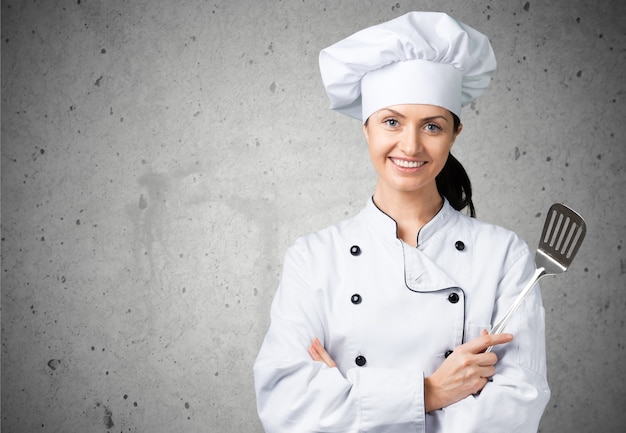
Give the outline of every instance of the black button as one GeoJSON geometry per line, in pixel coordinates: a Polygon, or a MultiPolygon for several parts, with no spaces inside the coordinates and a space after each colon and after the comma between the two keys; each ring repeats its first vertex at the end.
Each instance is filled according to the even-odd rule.
{"type": "Polygon", "coordinates": [[[460,299],[458,294],[456,293],[451,293],[448,297],[448,301],[453,304],[456,304],[459,300],[460,299]]]}
{"type": "Polygon", "coordinates": [[[359,246],[357,245],[355,245],[350,248],[350,253],[354,256],[358,256],[361,254],[361,250],[359,246]]]}
{"type": "Polygon", "coordinates": [[[463,251],[465,249],[465,245],[462,241],[458,240],[460,241],[456,241],[455,246],[456,249],[460,251],[463,251]]]}
{"type": "Polygon", "coordinates": [[[360,355],[356,357],[355,360],[356,365],[360,367],[364,366],[366,363],[367,362],[365,357],[360,355]]]}
{"type": "Polygon", "coordinates": [[[444,355],[445,357],[446,358],[447,358],[454,352],[451,350],[447,350],[449,351],[446,351],[444,355]]]}
{"type": "Polygon", "coordinates": [[[351,298],[351,302],[354,304],[360,304],[362,301],[362,297],[358,294],[353,294],[351,298]]]}

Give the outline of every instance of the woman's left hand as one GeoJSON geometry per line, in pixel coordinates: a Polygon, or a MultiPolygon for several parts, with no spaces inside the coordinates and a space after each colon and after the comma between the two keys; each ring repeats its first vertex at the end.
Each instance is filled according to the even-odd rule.
{"type": "Polygon", "coordinates": [[[324,362],[328,367],[332,368],[336,367],[336,363],[334,361],[325,349],[317,337],[313,341],[311,345],[308,349],[308,353],[314,361],[324,362]]]}

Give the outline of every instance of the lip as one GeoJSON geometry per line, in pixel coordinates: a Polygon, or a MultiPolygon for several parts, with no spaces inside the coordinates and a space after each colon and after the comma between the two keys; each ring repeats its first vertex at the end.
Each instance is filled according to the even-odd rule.
{"type": "Polygon", "coordinates": [[[403,158],[389,157],[390,162],[392,163],[395,168],[403,172],[410,173],[416,172],[423,168],[427,163],[426,161],[411,159],[403,158]]]}

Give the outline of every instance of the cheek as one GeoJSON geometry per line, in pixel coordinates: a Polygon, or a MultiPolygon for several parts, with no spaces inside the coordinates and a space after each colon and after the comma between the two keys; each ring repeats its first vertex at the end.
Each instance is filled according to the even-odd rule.
{"type": "Polygon", "coordinates": [[[368,147],[368,152],[370,161],[373,166],[376,170],[376,171],[380,171],[381,163],[383,157],[381,155],[380,151],[374,146],[370,144],[368,147]]]}
{"type": "Polygon", "coordinates": [[[368,147],[370,155],[386,155],[390,150],[393,146],[393,140],[388,134],[380,133],[370,133],[368,141],[368,147]]]}
{"type": "Polygon", "coordinates": [[[447,156],[450,152],[454,141],[447,138],[445,139],[442,139],[439,141],[431,148],[433,153],[437,155],[439,157],[444,156],[442,157],[447,158],[447,156]]]}
{"type": "Polygon", "coordinates": [[[438,170],[442,170],[446,163],[449,155],[450,154],[449,149],[447,150],[443,150],[438,154],[436,160],[437,160],[438,170]]]}
{"type": "Polygon", "coordinates": [[[385,146],[381,145],[381,143],[374,140],[370,140],[368,147],[368,151],[371,165],[377,173],[378,175],[382,175],[385,171],[388,153],[386,150],[385,146]]]}
{"type": "Polygon", "coordinates": [[[447,159],[448,156],[451,150],[451,146],[444,146],[446,145],[442,146],[439,152],[439,155],[445,159],[447,159]]]}
{"type": "Polygon", "coordinates": [[[380,153],[380,147],[381,147],[379,142],[376,138],[375,136],[370,135],[369,139],[368,140],[368,152],[372,161],[374,161],[380,153]]]}

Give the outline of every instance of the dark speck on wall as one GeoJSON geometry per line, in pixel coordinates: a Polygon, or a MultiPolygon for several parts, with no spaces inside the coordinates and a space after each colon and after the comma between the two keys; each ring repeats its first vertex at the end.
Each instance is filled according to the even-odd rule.
{"type": "Polygon", "coordinates": [[[111,428],[114,426],[113,418],[113,414],[106,406],[105,408],[104,423],[106,427],[110,429],[111,428]]]}
{"type": "Polygon", "coordinates": [[[530,3],[528,2],[527,1],[524,5],[523,10],[524,8],[524,11],[528,12],[530,7],[530,3]]]}
{"type": "Polygon", "coordinates": [[[52,370],[55,370],[60,366],[61,362],[61,360],[57,359],[52,359],[47,363],[48,367],[52,370]]]}

